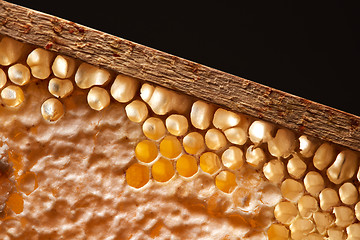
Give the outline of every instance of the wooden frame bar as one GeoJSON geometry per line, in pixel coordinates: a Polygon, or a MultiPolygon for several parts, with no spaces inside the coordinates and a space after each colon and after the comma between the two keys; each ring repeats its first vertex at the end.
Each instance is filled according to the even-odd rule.
{"type": "Polygon", "coordinates": [[[0,33],[14,38],[18,40],[32,44],[82,60],[101,67],[125,74],[169,88],[228,108],[232,110],[275,123],[284,127],[356,150],[360,151],[360,117],[331,108],[242,78],[196,63],[99,31],[56,17],[13,4],[0,0],[0,33]]]}

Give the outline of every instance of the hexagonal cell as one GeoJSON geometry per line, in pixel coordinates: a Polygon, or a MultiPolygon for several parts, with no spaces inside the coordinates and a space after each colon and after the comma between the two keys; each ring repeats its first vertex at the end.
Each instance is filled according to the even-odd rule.
{"type": "Polygon", "coordinates": [[[152,176],[156,181],[161,182],[166,182],[170,180],[174,175],[175,173],[174,168],[172,162],[166,159],[161,157],[153,164],[152,169],[152,176]]]}
{"type": "Polygon", "coordinates": [[[174,158],[178,157],[181,153],[182,151],[182,147],[180,142],[176,137],[172,136],[166,136],[160,143],[160,152],[164,157],[169,158],[174,158]]]}
{"type": "Polygon", "coordinates": [[[217,187],[217,188],[226,193],[231,193],[237,186],[236,180],[236,176],[234,173],[227,171],[221,171],[215,178],[215,183],[217,187]]]}
{"type": "Polygon", "coordinates": [[[197,159],[196,161],[195,157],[185,154],[178,158],[176,164],[176,169],[179,174],[180,175],[184,177],[190,177],[194,175],[198,170],[197,159]]]}
{"type": "Polygon", "coordinates": [[[26,172],[25,174],[21,175],[19,179],[18,180],[19,190],[23,192],[28,195],[34,191],[38,186],[37,179],[35,173],[31,172],[26,172]]]}
{"type": "Polygon", "coordinates": [[[138,163],[135,163],[129,167],[126,171],[126,180],[128,184],[129,185],[135,188],[140,188],[144,186],[149,180],[149,171],[148,167],[145,166],[138,163]]]}
{"type": "Polygon", "coordinates": [[[200,156],[200,167],[203,171],[207,173],[212,174],[216,173],[221,167],[221,165],[220,160],[218,155],[212,152],[206,152],[200,156]]]}
{"type": "Polygon", "coordinates": [[[135,155],[138,160],[145,163],[149,163],[156,159],[156,158],[158,155],[158,151],[157,147],[155,143],[149,140],[143,140],[136,145],[135,150],[135,155]]]}

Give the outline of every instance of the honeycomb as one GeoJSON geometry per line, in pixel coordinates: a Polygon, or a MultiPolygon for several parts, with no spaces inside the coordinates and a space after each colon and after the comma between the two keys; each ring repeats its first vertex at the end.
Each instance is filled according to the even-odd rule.
{"type": "Polygon", "coordinates": [[[0,89],[1,93],[0,122],[0,239],[268,239],[272,240],[303,239],[360,239],[359,164],[358,153],[331,143],[322,141],[243,114],[237,113],[213,104],[137,79],[94,66],[72,58],[16,41],[5,36],[0,36],[0,89]]]}

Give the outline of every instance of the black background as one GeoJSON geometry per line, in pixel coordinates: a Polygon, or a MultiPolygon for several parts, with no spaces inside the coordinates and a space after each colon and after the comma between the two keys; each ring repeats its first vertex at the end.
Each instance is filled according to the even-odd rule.
{"type": "Polygon", "coordinates": [[[359,84],[360,53],[359,22],[357,18],[360,12],[354,1],[317,1],[280,1],[274,0],[260,1],[254,0],[230,2],[226,1],[206,1],[203,5],[198,2],[189,3],[178,1],[169,1],[165,4],[157,4],[153,1],[40,1],[9,1],[15,3],[60,17],[160,50],[252,80],[360,116],[359,84]]]}

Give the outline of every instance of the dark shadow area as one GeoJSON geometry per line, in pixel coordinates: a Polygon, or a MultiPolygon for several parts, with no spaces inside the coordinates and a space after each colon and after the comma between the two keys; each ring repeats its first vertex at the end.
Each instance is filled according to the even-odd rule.
{"type": "Polygon", "coordinates": [[[228,1],[207,2],[203,5],[199,4],[179,2],[170,2],[166,5],[158,5],[154,2],[116,1],[63,1],[55,3],[49,2],[39,4],[35,1],[9,1],[73,21],[160,50],[212,67],[324,104],[355,114],[360,116],[360,107],[357,103],[358,95],[357,79],[359,79],[358,69],[360,65],[359,33],[360,25],[357,17],[359,10],[353,1],[259,1],[255,0],[239,1],[235,4],[228,1]]]}

